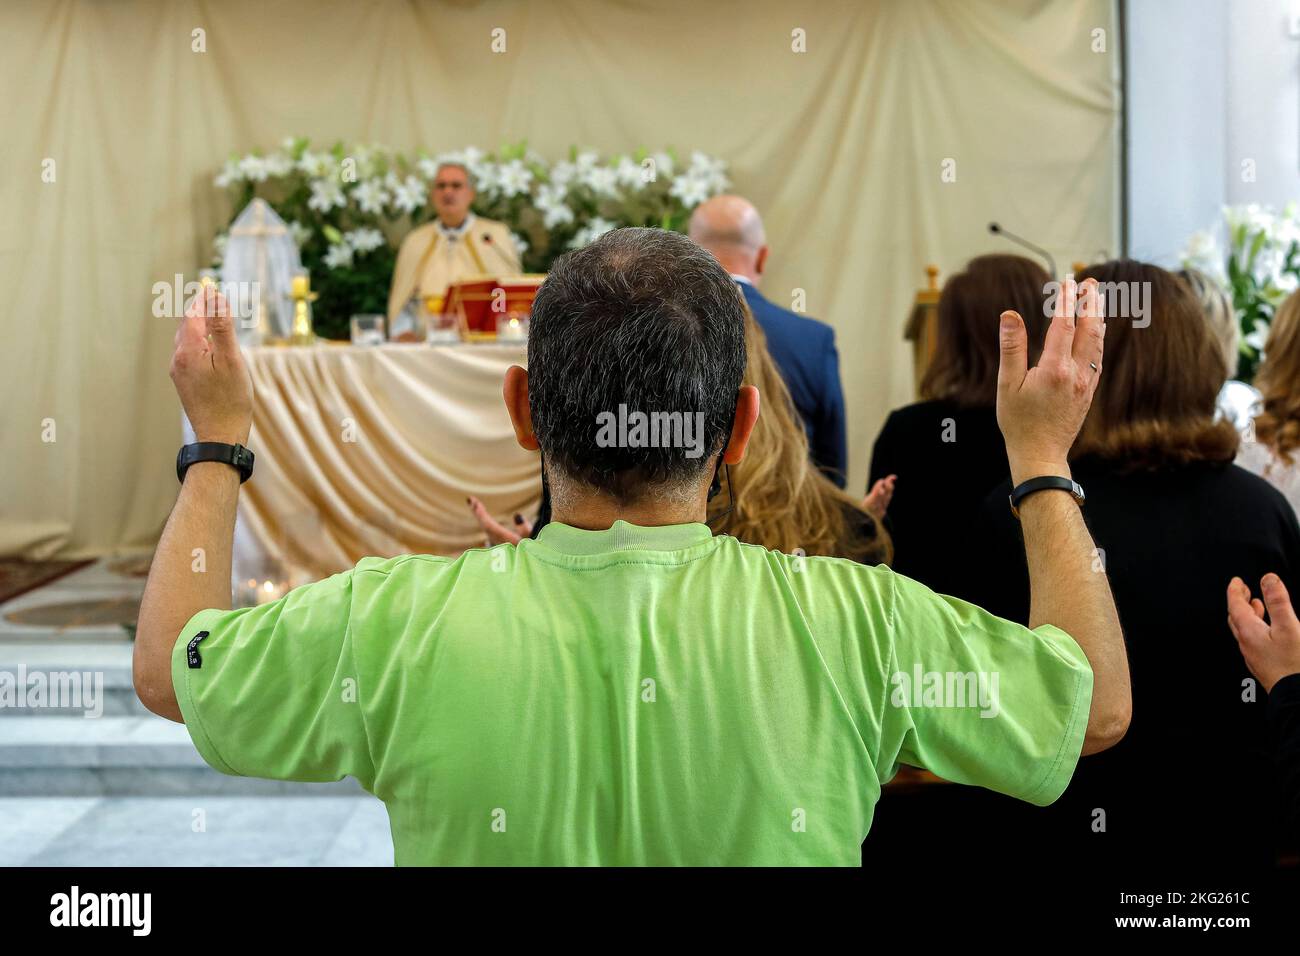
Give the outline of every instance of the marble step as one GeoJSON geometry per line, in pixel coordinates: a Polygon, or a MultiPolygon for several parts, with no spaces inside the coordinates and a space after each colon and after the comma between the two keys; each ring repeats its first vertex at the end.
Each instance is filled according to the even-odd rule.
{"type": "Polygon", "coordinates": [[[150,714],[142,716],[11,716],[0,720],[0,796],[208,795],[355,795],[363,792],[354,779],[322,784],[262,780],[221,774],[203,763],[184,726],[150,714]]]}
{"type": "Polygon", "coordinates": [[[132,644],[123,642],[107,643],[76,642],[68,643],[41,642],[0,643],[0,722],[17,717],[75,716],[145,716],[150,714],[135,694],[132,679],[132,644]]]}

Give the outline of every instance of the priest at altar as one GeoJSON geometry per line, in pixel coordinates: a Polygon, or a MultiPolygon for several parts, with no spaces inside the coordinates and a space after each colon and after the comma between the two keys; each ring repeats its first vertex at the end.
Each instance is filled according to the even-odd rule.
{"type": "Polygon", "coordinates": [[[504,223],[475,216],[470,210],[476,194],[471,174],[465,166],[445,162],[437,168],[430,198],[437,214],[436,220],[412,230],[401,243],[396,261],[388,305],[390,339],[421,337],[419,302],[429,298],[443,299],[450,283],[485,275],[507,275],[521,273],[521,263],[509,229],[504,223]]]}

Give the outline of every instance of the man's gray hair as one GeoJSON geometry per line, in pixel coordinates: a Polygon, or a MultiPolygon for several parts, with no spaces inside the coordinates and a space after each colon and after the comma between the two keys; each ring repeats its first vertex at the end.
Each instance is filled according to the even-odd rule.
{"type": "Polygon", "coordinates": [[[477,180],[475,175],[468,165],[462,161],[449,159],[438,162],[434,175],[435,182],[438,175],[444,168],[457,168],[462,170],[465,174],[470,187],[477,190],[477,180]]]}

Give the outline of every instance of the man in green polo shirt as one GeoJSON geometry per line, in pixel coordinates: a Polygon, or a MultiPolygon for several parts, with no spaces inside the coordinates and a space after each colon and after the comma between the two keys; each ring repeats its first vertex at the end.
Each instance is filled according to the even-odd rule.
{"type": "MultiPolygon", "coordinates": [[[[204,760],[226,773],[312,782],[352,776],[388,806],[397,864],[856,864],[882,787],[903,763],[1045,805],[1063,792],[1079,756],[1113,745],[1125,731],[1131,707],[1123,643],[1105,576],[1092,570],[1092,542],[1072,496],[1052,487],[1019,501],[1033,589],[1032,631],[880,568],[772,552],[709,532],[705,506],[722,466],[740,461],[760,408],[756,390],[740,386],[744,362],[743,304],[727,272],[685,237],[656,229],[615,230],[557,262],[534,303],[527,370],[509,370],[505,400],[521,446],[542,451],[555,518],[535,539],[447,558],[417,555],[372,560],[257,608],[227,610],[231,540],[240,473],[221,459],[191,464],[155,557],[140,614],[135,659],[136,690],[150,710],[186,724],[204,760]],[[206,549],[207,573],[191,571],[193,548],[206,549]]],[[[1069,284],[1037,367],[1028,370],[1025,326],[1013,312],[1004,316],[999,411],[1015,481],[1070,474],[1065,460],[1100,373],[1103,327],[1094,284],[1078,299],[1069,284]]],[[[250,429],[252,390],[223,304],[211,294],[192,308],[179,329],[171,374],[199,441],[243,445],[250,429]]]]}

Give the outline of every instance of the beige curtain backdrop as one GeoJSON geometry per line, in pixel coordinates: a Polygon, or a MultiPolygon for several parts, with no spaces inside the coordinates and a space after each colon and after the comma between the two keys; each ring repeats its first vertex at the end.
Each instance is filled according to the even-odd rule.
{"type": "Polygon", "coordinates": [[[211,179],[230,152],[273,146],[289,135],[382,142],[401,149],[490,146],[522,140],[553,158],[573,144],[612,152],[667,145],[727,158],[736,190],[752,198],[765,214],[772,251],[763,292],[786,305],[802,289],[809,313],[835,325],[848,404],[852,488],[862,485],[874,436],[888,410],[910,399],[914,385],[901,327],[926,262],[950,272],[975,253],[1003,247],[984,228],[994,218],[1050,247],[1062,264],[1117,251],[1118,40],[1111,0],[853,0],[804,4],[662,0],[422,3],[283,0],[191,2],[9,0],[0,7],[0,138],[0,263],[2,447],[0,554],[82,555],[151,545],[174,497],[179,408],[166,373],[174,322],[151,317],[152,285],[207,264],[211,237],[232,211],[211,179]],[[492,30],[506,30],[507,52],[491,52],[492,30]],[[196,29],[205,32],[206,52],[191,52],[196,29]]]}

